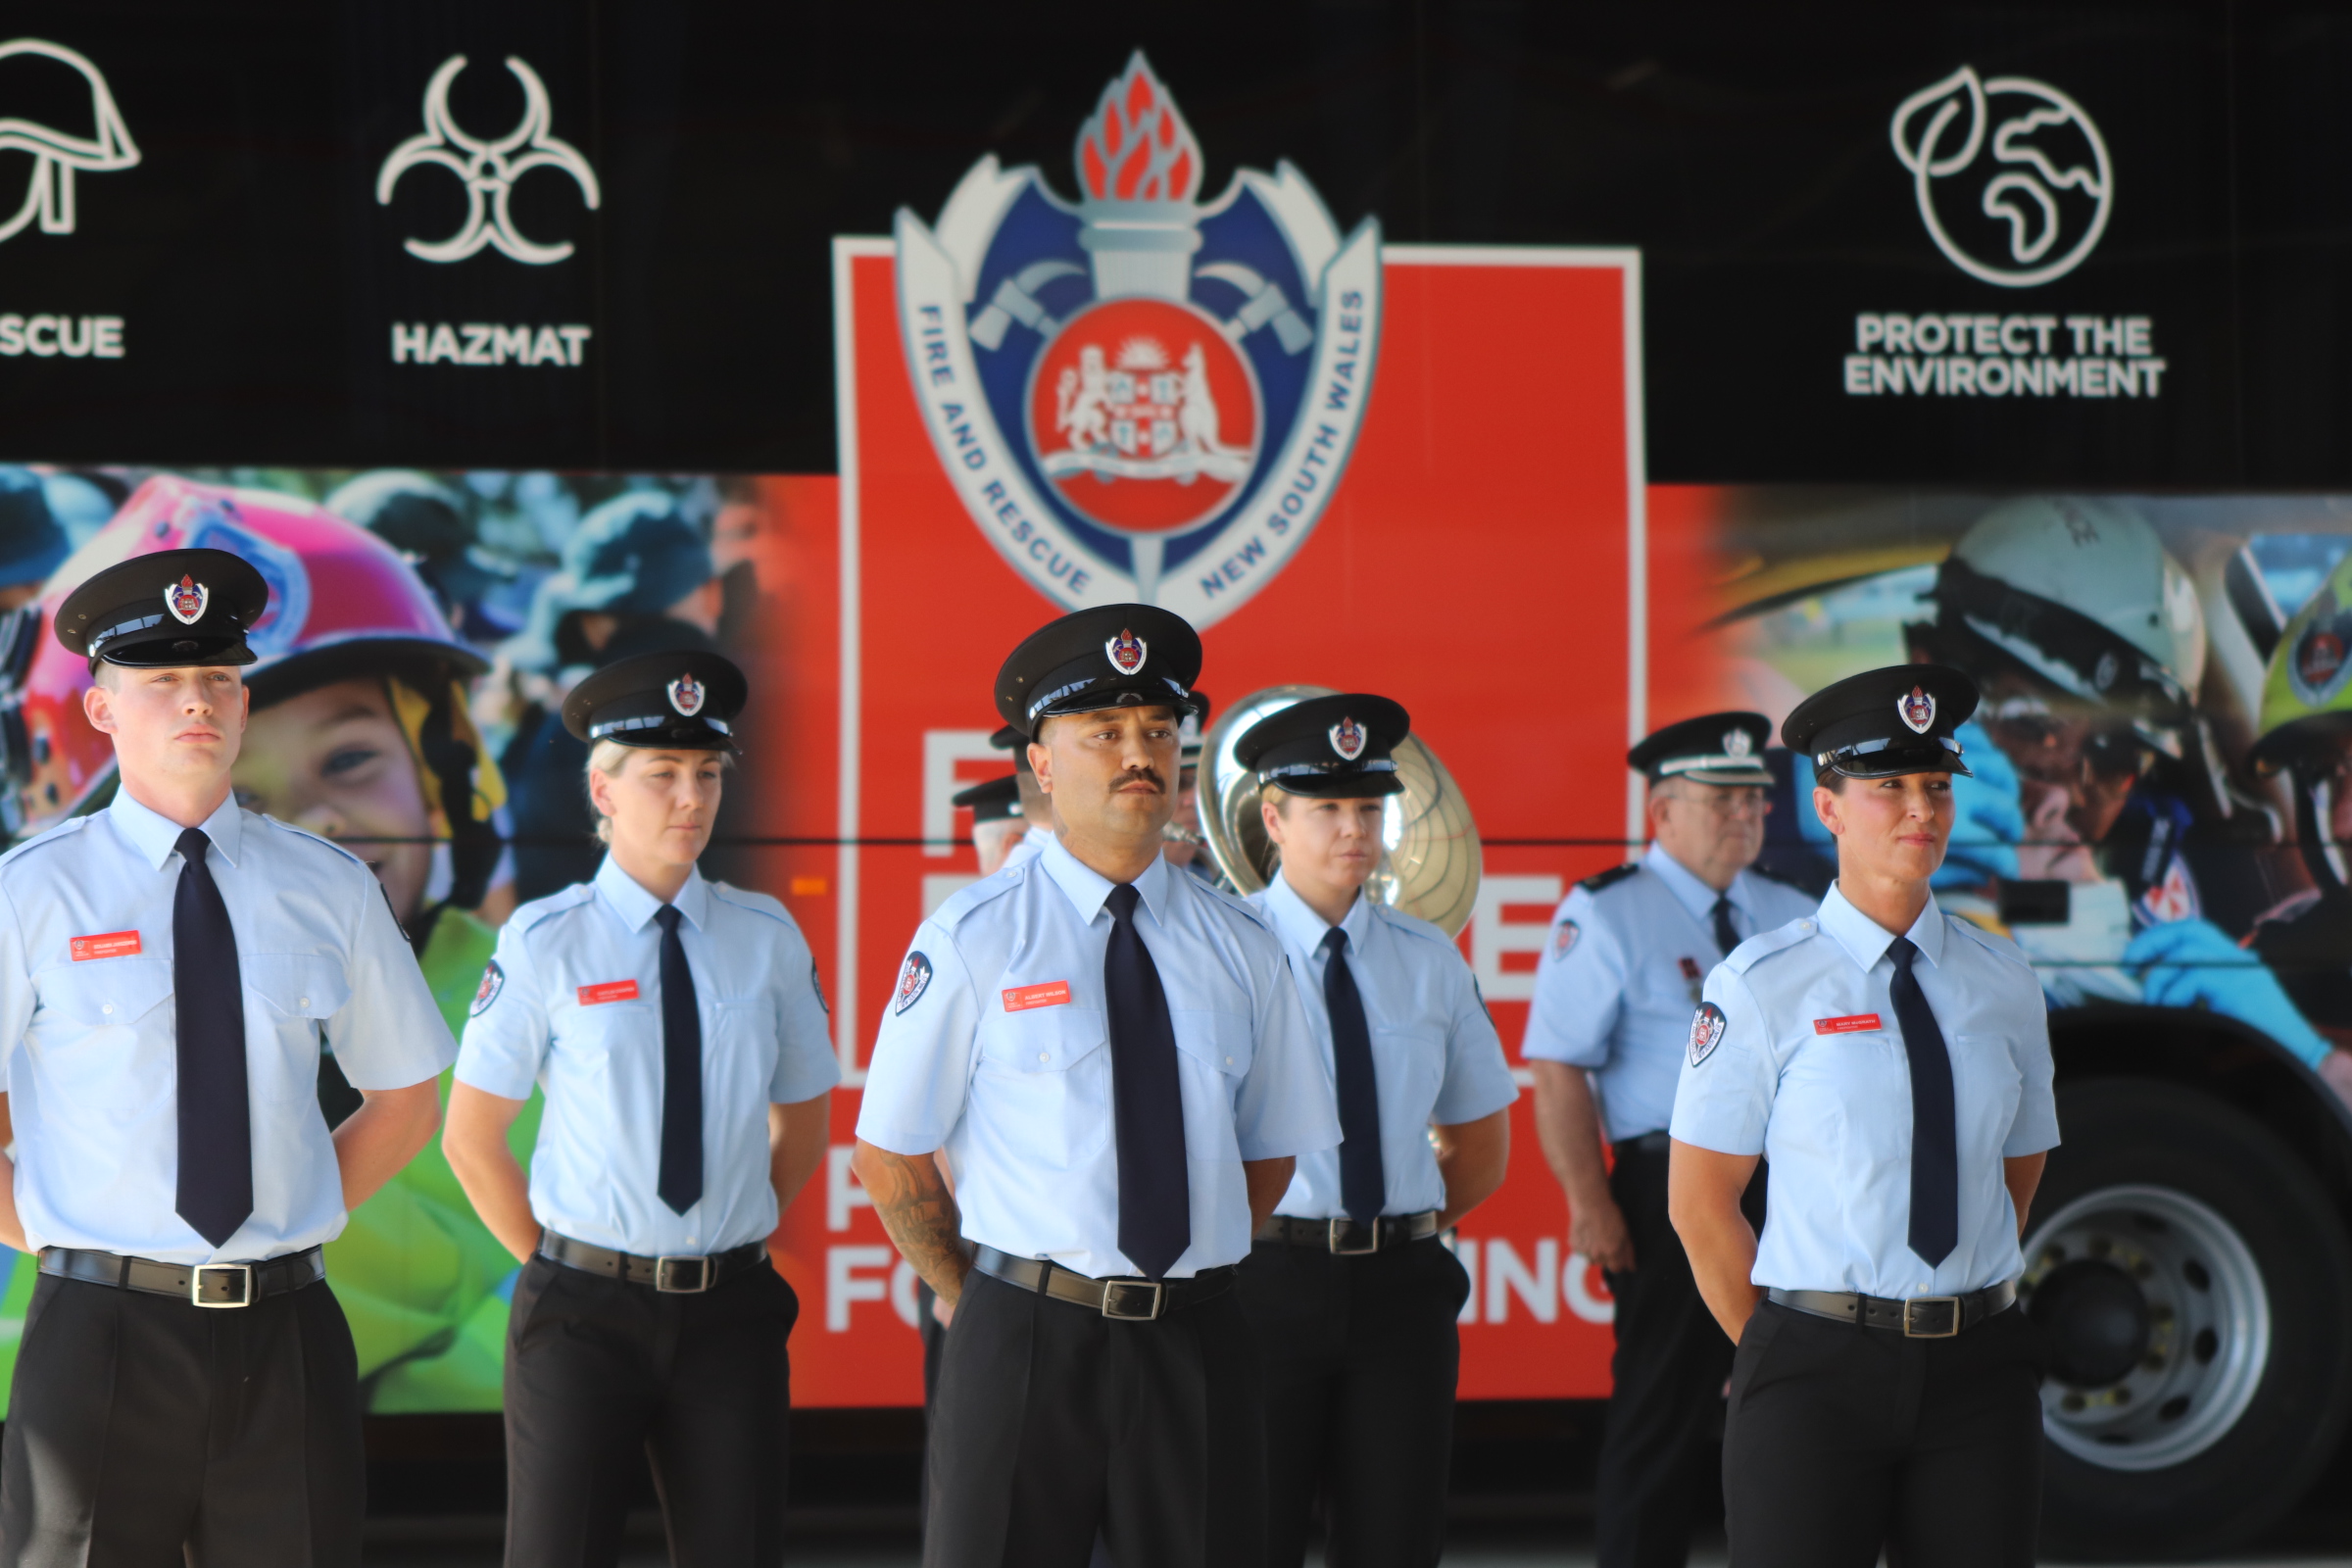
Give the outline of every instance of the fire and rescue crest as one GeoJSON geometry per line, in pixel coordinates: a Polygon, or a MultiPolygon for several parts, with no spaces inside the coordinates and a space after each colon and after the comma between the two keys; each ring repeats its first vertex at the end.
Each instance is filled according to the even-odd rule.
{"type": "Polygon", "coordinates": [[[195,582],[191,576],[184,574],[179,582],[168,587],[165,592],[166,607],[172,617],[184,625],[192,626],[202,618],[209,605],[209,586],[195,582]]]}
{"type": "Polygon", "coordinates": [[[936,448],[967,510],[1017,571],[1066,609],[1131,600],[1156,604],[1204,628],[1268,582],[1311,532],[1343,471],[1361,422],[1376,352],[1381,284],[1378,223],[1368,219],[1345,239],[1297,169],[1240,170],[1222,197],[1200,204],[1202,155],[1174,101],[1139,52],[1104,91],[1074,151],[1079,201],[1058,197],[1037,168],[1003,170],[991,154],[966,173],[933,227],[903,210],[895,223],[899,305],[911,377],[936,448]]]}
{"type": "Polygon", "coordinates": [[[668,683],[666,688],[669,704],[681,716],[691,717],[697,715],[703,708],[707,690],[690,672],[668,683]]]}

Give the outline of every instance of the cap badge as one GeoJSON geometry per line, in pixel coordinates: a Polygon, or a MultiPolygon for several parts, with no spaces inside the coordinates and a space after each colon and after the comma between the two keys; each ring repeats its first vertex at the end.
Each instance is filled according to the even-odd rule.
{"type": "Polygon", "coordinates": [[[1736,727],[1726,731],[1722,738],[1722,745],[1725,755],[1734,758],[1747,758],[1752,754],[1753,740],[1745,729],[1736,727]]]}
{"type": "Polygon", "coordinates": [[[1362,755],[1367,743],[1367,735],[1362,726],[1350,717],[1345,716],[1327,732],[1331,747],[1342,760],[1352,762],[1362,755]]]}
{"type": "Polygon", "coordinates": [[[668,683],[666,690],[670,706],[682,716],[693,717],[699,714],[707,700],[707,688],[695,679],[690,672],[668,683]]]}
{"type": "Polygon", "coordinates": [[[1144,667],[1148,654],[1148,644],[1129,629],[1123,628],[1118,635],[1104,644],[1106,658],[1115,670],[1123,675],[1134,675],[1144,667]]]}
{"type": "Polygon", "coordinates": [[[210,588],[194,581],[192,576],[184,574],[178,583],[166,588],[164,595],[167,610],[180,624],[192,626],[203,617],[209,605],[210,588]]]}
{"type": "Polygon", "coordinates": [[[1934,723],[1936,708],[1936,699],[1916,684],[1909,694],[1897,698],[1897,712],[1903,724],[1915,734],[1926,735],[1934,723]]]}

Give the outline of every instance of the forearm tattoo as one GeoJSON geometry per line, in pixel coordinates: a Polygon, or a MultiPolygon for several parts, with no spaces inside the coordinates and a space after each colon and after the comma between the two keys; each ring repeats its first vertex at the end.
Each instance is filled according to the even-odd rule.
{"type": "Polygon", "coordinates": [[[956,1299],[969,1265],[960,1244],[960,1217],[956,1204],[932,1161],[889,1154],[865,1185],[878,1214],[899,1251],[936,1293],[951,1302],[956,1299]]]}

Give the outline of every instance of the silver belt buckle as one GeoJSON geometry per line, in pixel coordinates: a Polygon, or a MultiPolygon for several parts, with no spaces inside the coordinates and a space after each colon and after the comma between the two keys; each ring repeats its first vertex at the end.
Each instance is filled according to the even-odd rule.
{"type": "Polygon", "coordinates": [[[1938,1339],[1955,1337],[1960,1331],[1962,1320],[1962,1298],[1956,1296],[1911,1298],[1903,1302],[1902,1332],[1907,1339],[1938,1339]],[[1914,1327],[1917,1320],[1916,1309],[1925,1306],[1948,1309],[1948,1326],[1941,1329],[1914,1327]]]}
{"type": "Polygon", "coordinates": [[[1102,1313],[1105,1318],[1122,1321],[1153,1321],[1161,1315],[1165,1302],[1164,1282],[1112,1280],[1103,1282],[1102,1313]],[[1128,1301],[1139,1297],[1149,1304],[1142,1310],[1131,1309],[1128,1301]]]}
{"type": "Polygon", "coordinates": [[[193,1266],[189,1290],[191,1303],[199,1307],[216,1309],[247,1307],[254,1301],[254,1265],[250,1263],[206,1263],[193,1266]],[[238,1295],[233,1299],[216,1296],[209,1299],[207,1294],[207,1274],[221,1278],[233,1276],[238,1279],[238,1295]]]}
{"type": "Polygon", "coordinates": [[[711,1283],[711,1259],[706,1256],[673,1254],[656,1257],[654,1288],[661,1294],[699,1294],[709,1291],[711,1283]],[[679,1274],[690,1266],[693,1270],[694,1284],[676,1283],[679,1274]]]}
{"type": "Polygon", "coordinates": [[[1358,1255],[1379,1250],[1382,1218],[1378,1217],[1368,1226],[1361,1228],[1371,1238],[1366,1246],[1348,1246],[1343,1244],[1354,1226],[1354,1221],[1344,1215],[1330,1219],[1327,1245],[1332,1253],[1340,1255],[1358,1255]]]}

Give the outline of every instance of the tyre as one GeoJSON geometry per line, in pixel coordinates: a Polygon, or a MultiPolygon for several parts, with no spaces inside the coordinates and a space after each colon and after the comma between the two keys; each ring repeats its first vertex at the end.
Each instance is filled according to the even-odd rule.
{"type": "Polygon", "coordinates": [[[2198,1557],[2242,1542],[2292,1509],[2336,1449],[2352,1400],[2352,1338],[2344,1330],[2344,1304],[2352,1298],[2352,1255],[2339,1215],[2313,1175],[2268,1129],[2230,1104],[2164,1082],[2105,1079],[2060,1089],[2061,1135],[2033,1206],[2020,1295],[2048,1339],[2052,1366],[2042,1389],[2046,1466],[2041,1546],[2049,1555],[2083,1560],[2198,1557]]]}

